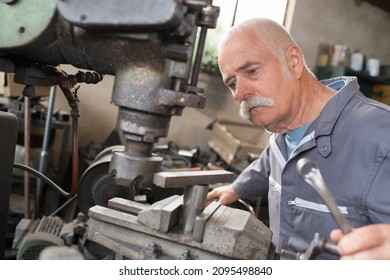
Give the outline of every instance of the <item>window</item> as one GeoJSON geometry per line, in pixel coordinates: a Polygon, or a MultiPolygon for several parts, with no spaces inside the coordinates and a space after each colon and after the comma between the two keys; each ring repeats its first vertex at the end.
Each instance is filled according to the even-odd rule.
{"type": "Polygon", "coordinates": [[[274,20],[282,24],[283,24],[286,9],[288,0],[229,0],[214,0],[213,5],[219,6],[221,10],[219,21],[223,26],[229,27],[233,25],[241,22],[247,19],[255,17],[266,17],[274,20]]]}
{"type": "Polygon", "coordinates": [[[209,29],[208,31],[202,62],[202,71],[213,73],[218,73],[217,62],[217,46],[218,42],[223,35],[230,27],[247,19],[255,17],[266,17],[272,19],[285,26],[289,31],[292,15],[296,0],[214,0],[212,5],[220,7],[220,15],[218,19],[218,23],[216,29],[209,29]]]}

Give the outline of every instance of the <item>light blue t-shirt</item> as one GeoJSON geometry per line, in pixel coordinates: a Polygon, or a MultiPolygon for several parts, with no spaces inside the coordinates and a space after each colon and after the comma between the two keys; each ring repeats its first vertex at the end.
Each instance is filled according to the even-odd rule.
{"type": "MultiPolygon", "coordinates": [[[[287,149],[288,158],[289,158],[291,154],[298,145],[307,130],[308,129],[312,122],[311,122],[307,124],[294,130],[290,131],[285,134],[285,141],[287,149]]],[[[329,84],[327,86],[333,89],[338,91],[343,87],[345,86],[345,82],[344,80],[340,80],[329,84]]]]}
{"type": "Polygon", "coordinates": [[[290,156],[293,151],[298,145],[305,133],[311,124],[313,122],[311,122],[307,124],[294,130],[292,130],[286,133],[285,135],[285,139],[287,150],[288,157],[290,157],[290,156]]]}

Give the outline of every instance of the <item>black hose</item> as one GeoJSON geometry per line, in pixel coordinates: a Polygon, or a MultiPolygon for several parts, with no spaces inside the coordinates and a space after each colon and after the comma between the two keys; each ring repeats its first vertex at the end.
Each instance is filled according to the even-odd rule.
{"type": "Polygon", "coordinates": [[[66,197],[70,197],[74,195],[65,191],[55,183],[49,178],[35,169],[23,164],[18,163],[14,163],[14,168],[20,169],[28,172],[40,179],[44,181],[51,187],[61,194],[62,196],[66,197]]]}

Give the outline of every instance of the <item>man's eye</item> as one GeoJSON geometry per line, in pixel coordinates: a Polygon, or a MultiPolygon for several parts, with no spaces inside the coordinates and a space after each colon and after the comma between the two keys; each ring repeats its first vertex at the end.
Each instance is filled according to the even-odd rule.
{"type": "Polygon", "coordinates": [[[232,82],[228,84],[228,87],[233,90],[235,89],[236,83],[234,82],[232,82]]]}
{"type": "Polygon", "coordinates": [[[250,69],[248,72],[249,74],[253,74],[257,73],[258,68],[253,68],[254,69],[250,69]]]}

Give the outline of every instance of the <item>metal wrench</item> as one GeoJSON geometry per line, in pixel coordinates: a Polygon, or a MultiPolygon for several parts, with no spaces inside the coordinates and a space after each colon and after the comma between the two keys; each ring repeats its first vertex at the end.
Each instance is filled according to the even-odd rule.
{"type": "Polygon", "coordinates": [[[331,214],[337,223],[344,234],[346,234],[352,231],[352,227],[347,220],[340,211],[334,198],[329,191],[317,166],[316,162],[310,159],[306,158],[302,158],[297,162],[296,167],[298,174],[308,183],[313,187],[320,196],[325,203],[329,209],[331,214]],[[304,170],[308,170],[308,166],[311,169],[307,172],[304,170]]]}

